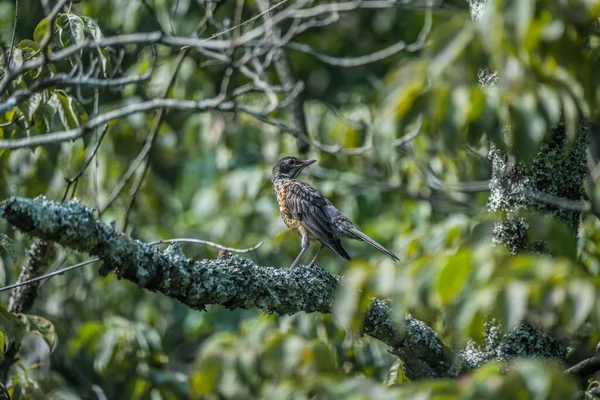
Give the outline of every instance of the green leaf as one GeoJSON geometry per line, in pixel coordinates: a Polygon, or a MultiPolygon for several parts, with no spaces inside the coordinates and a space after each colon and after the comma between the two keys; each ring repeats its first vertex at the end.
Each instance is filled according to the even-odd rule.
{"type": "Polygon", "coordinates": [[[98,321],[90,321],[92,322],[87,322],[80,327],[77,334],[74,339],[70,343],[70,349],[71,354],[75,354],[82,350],[84,347],[88,347],[91,351],[95,350],[101,336],[104,332],[106,328],[102,322],[98,321]]]}
{"type": "Polygon", "coordinates": [[[83,42],[85,40],[84,29],[84,21],[79,16],[72,14],[60,14],[56,19],[56,26],[58,30],[61,44],[65,47],[83,42]]]}
{"type": "Polygon", "coordinates": [[[459,131],[463,128],[466,123],[472,106],[471,101],[471,92],[468,87],[463,86],[454,88],[452,92],[451,97],[451,102],[452,114],[451,118],[452,128],[457,131],[459,131]]]}
{"type": "Polygon", "coordinates": [[[80,105],[78,101],[67,95],[64,91],[58,90],[53,93],[49,103],[57,109],[62,123],[65,129],[73,129],[79,127],[81,123],[88,120],[88,116],[84,108],[80,105]]]}
{"type": "Polygon", "coordinates": [[[365,295],[364,290],[370,274],[369,266],[364,263],[356,263],[345,273],[345,283],[338,293],[333,309],[333,314],[342,326],[352,326],[357,316],[361,311],[361,305],[365,295]]]}
{"type": "Polygon", "coordinates": [[[33,116],[36,111],[40,105],[43,97],[40,93],[34,93],[28,100],[21,102],[18,106],[25,118],[29,125],[33,121],[33,116]]]}
{"type": "Polygon", "coordinates": [[[3,233],[0,233],[0,246],[4,248],[7,252],[13,261],[16,261],[17,257],[17,249],[15,245],[7,235],[3,233]]]}
{"type": "Polygon", "coordinates": [[[196,368],[194,373],[189,377],[189,385],[190,395],[194,398],[212,393],[214,393],[216,385],[220,376],[222,367],[222,361],[220,357],[213,356],[202,360],[201,364],[196,368]]]}
{"type": "Polygon", "coordinates": [[[571,313],[569,313],[569,317],[568,324],[571,329],[577,329],[584,323],[592,311],[596,302],[596,291],[593,283],[580,279],[579,279],[569,283],[568,290],[569,298],[573,304],[571,313]]]}
{"type": "Polygon", "coordinates": [[[0,306],[0,332],[2,335],[2,341],[3,347],[2,349],[5,353],[12,344],[21,340],[24,334],[25,330],[25,326],[18,317],[14,314],[6,310],[4,307],[0,306]]]}
{"type": "Polygon", "coordinates": [[[39,22],[34,31],[34,36],[33,34],[34,41],[40,43],[43,39],[44,37],[47,33],[49,28],[48,25],[48,20],[49,19],[45,18],[39,22]]]}
{"type": "Polygon", "coordinates": [[[54,326],[50,321],[42,317],[37,316],[33,315],[22,314],[18,314],[19,318],[23,323],[27,332],[30,332],[41,336],[47,344],[51,353],[55,347],[57,338],[54,326]]]}
{"type": "Polygon", "coordinates": [[[549,126],[553,126],[559,122],[561,115],[561,100],[559,95],[554,89],[547,85],[542,84],[537,86],[536,90],[537,92],[537,98],[540,111],[546,120],[549,126]]]}
{"type": "Polygon", "coordinates": [[[399,359],[397,359],[392,366],[388,371],[383,383],[387,386],[400,385],[404,384],[408,382],[408,380],[404,373],[403,366],[403,362],[399,359]]]}
{"type": "Polygon", "coordinates": [[[25,60],[26,59],[30,58],[33,54],[38,53],[40,49],[40,47],[38,43],[32,40],[28,39],[22,39],[17,46],[18,50],[19,49],[23,52],[22,56],[25,60]]]}
{"type": "Polygon", "coordinates": [[[84,25],[84,28],[85,32],[92,36],[96,41],[103,39],[103,35],[98,24],[94,19],[85,16],[81,16],[83,17],[80,17],[84,25]]]}
{"type": "Polygon", "coordinates": [[[508,284],[505,290],[505,296],[504,319],[505,329],[509,330],[518,325],[526,315],[529,295],[529,288],[527,284],[523,282],[516,281],[508,284]]]}
{"type": "Polygon", "coordinates": [[[43,103],[37,109],[33,116],[33,120],[37,128],[39,134],[43,134],[49,132],[51,128],[52,120],[57,110],[53,106],[48,103],[43,103]]]}
{"type": "MultiPolygon", "coordinates": [[[[93,37],[93,39],[97,41],[102,39],[103,35],[99,26],[95,19],[83,16],[81,18],[84,24],[84,29],[85,33],[93,37]]],[[[106,77],[108,76],[110,68],[110,55],[105,48],[97,48],[98,55],[101,63],[101,67],[103,76],[106,77]]]]}
{"type": "Polygon", "coordinates": [[[439,275],[437,285],[437,292],[443,306],[450,303],[459,295],[465,284],[469,275],[471,267],[471,256],[469,251],[461,250],[450,257],[442,269],[439,275]]]}
{"type": "Polygon", "coordinates": [[[526,35],[528,31],[534,14],[535,2],[531,1],[515,0],[511,0],[507,2],[506,10],[507,12],[507,21],[511,21],[514,26],[511,31],[515,36],[514,40],[518,43],[523,43],[526,35]]]}
{"type": "Polygon", "coordinates": [[[446,43],[441,37],[436,53],[432,58],[429,68],[430,73],[432,78],[436,78],[444,71],[450,68],[462,54],[473,39],[475,34],[475,30],[473,24],[467,24],[461,27],[457,26],[456,21],[453,21],[456,23],[444,25],[443,29],[445,29],[449,39],[446,43]],[[458,28],[458,33],[455,29],[458,28]]]}

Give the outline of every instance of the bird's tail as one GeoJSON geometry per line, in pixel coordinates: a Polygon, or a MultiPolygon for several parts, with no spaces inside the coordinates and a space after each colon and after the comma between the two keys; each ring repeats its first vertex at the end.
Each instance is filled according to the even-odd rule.
{"type": "Polygon", "coordinates": [[[369,244],[377,249],[381,252],[385,254],[393,260],[395,261],[399,261],[399,258],[380,244],[365,234],[355,227],[350,227],[352,228],[347,229],[347,233],[354,239],[363,241],[369,244]]]}

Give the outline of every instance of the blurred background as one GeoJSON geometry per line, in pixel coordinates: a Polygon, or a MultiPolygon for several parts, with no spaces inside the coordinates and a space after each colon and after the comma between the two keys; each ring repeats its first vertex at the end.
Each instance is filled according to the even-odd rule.
{"type": "MultiPolygon", "coordinates": [[[[316,187],[367,234],[398,255],[402,261],[395,264],[366,244],[350,241],[344,244],[353,260],[348,263],[326,249],[318,264],[332,273],[342,274],[353,290],[343,289],[335,315],[269,315],[257,310],[229,310],[210,305],[205,312],[194,311],[160,294],[150,293],[129,282],[97,276],[98,263],[43,282],[31,313],[52,322],[57,338],[52,354],[41,336],[26,335],[20,362],[12,368],[12,398],[105,399],[397,398],[419,394],[427,398],[440,391],[455,399],[476,396],[494,375],[500,384],[487,392],[491,398],[535,391],[527,383],[539,378],[548,397],[570,393],[572,382],[560,379],[561,368],[524,363],[505,376],[492,368],[480,370],[463,385],[453,381],[411,385],[403,374],[401,362],[381,342],[353,331],[370,296],[389,299],[398,313],[409,311],[431,325],[448,345],[464,346],[470,338],[481,338],[484,318],[494,301],[503,302],[515,281],[527,289],[513,307],[522,316],[534,309],[550,329],[572,332],[585,325],[597,340],[597,279],[576,280],[599,272],[599,221],[592,213],[583,213],[577,246],[557,261],[538,254],[509,258],[491,243],[491,226],[500,216],[487,211],[492,164],[488,158],[489,140],[501,137],[507,147],[533,157],[548,126],[553,126],[567,101],[593,115],[598,95],[594,56],[584,56],[579,24],[560,14],[561,7],[570,7],[580,21],[594,20],[600,10],[596,2],[532,1],[529,10],[510,3],[494,6],[494,16],[485,26],[472,23],[468,1],[451,0],[434,2],[417,1],[318,15],[312,28],[294,36],[291,42],[343,61],[367,55],[404,41],[408,46],[367,63],[345,66],[289,47],[285,49],[298,80],[304,82],[303,100],[311,146],[301,155],[294,136],[244,113],[167,110],[147,153],[143,153],[158,112],[131,115],[110,123],[93,162],[85,165],[102,129],[78,141],[0,152],[0,197],[45,195],[54,201],[74,197],[102,211],[101,218],[143,242],[189,236],[243,249],[263,241],[262,247],[245,255],[258,265],[287,268],[300,250],[300,240],[282,223],[270,182],[271,168],[280,157],[290,155],[319,160],[303,172],[303,179],[316,187]],[[507,68],[493,101],[485,99],[477,76],[481,67],[507,68]],[[583,294],[544,303],[546,291],[557,288],[583,294]],[[504,137],[490,125],[509,122],[516,129],[504,137]],[[459,294],[479,305],[466,312],[459,294]],[[124,179],[139,154],[145,154],[142,163],[124,179]],[[64,180],[74,177],[86,167],[74,186],[64,180]],[[510,36],[511,28],[525,30],[521,37],[510,36]],[[576,95],[566,95],[559,86],[566,85],[576,95]]],[[[2,139],[42,134],[76,126],[92,116],[168,94],[170,98],[200,100],[217,96],[227,67],[194,50],[188,52],[170,85],[180,49],[157,45],[154,63],[150,47],[129,45],[103,54],[116,77],[153,72],[148,82],[97,91],[89,88],[47,89],[39,101],[55,110],[37,120],[41,107],[30,101],[0,116],[2,139]]],[[[68,5],[62,12],[91,19],[104,36],[156,31],[187,37],[202,23],[202,37],[208,37],[260,13],[255,1],[84,0],[68,5]]],[[[56,3],[49,1],[19,0],[15,63],[32,55],[37,27],[56,3]]],[[[0,259],[0,284],[15,282],[32,239],[0,222],[0,229],[15,243],[16,257],[5,251],[0,259]]],[[[0,37],[6,46],[12,34],[16,2],[2,1],[0,5],[0,37]]],[[[53,51],[77,41],[78,20],[59,23],[53,51]]],[[[86,260],[87,256],[56,246],[50,260],[51,270],[86,260]]],[[[217,250],[196,244],[181,244],[185,254],[193,259],[214,258],[217,250]]],[[[250,91],[239,98],[242,103],[265,109],[268,102],[264,92],[250,91]]],[[[544,237],[558,244],[573,232],[545,226],[544,237]]],[[[35,79],[33,75],[14,82],[1,96],[2,100],[35,79]]],[[[290,122],[290,109],[281,107],[267,116],[290,122]]],[[[251,82],[245,75],[233,74],[232,89],[251,82]]],[[[594,132],[589,155],[592,167],[599,156],[594,132]]],[[[72,65],[64,61],[45,73],[70,72],[72,65]]],[[[272,64],[263,72],[266,81],[279,82],[272,64]]],[[[504,308],[490,312],[500,319],[516,318],[504,308]]],[[[589,197],[598,196],[594,178],[587,186],[589,197]]],[[[260,18],[240,29],[243,33],[263,23],[260,18]]],[[[1,293],[2,304],[8,304],[8,292],[1,293]]],[[[281,28],[285,33],[292,23],[284,20],[281,28]]]]}

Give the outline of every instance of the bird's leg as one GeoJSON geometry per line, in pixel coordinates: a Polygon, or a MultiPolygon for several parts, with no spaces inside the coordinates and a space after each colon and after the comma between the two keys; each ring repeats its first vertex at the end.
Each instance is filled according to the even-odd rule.
{"type": "Polygon", "coordinates": [[[314,266],[315,263],[321,252],[325,246],[323,243],[320,243],[320,246],[316,254],[308,266],[309,268],[314,266]]]}
{"type": "Polygon", "coordinates": [[[304,253],[308,250],[310,243],[308,235],[306,232],[302,232],[302,248],[300,252],[290,267],[290,268],[294,268],[299,262],[304,253]]]}

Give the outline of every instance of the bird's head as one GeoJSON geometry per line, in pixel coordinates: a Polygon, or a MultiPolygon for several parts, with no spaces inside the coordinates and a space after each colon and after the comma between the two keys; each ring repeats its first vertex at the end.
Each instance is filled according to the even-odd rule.
{"type": "Polygon", "coordinates": [[[286,157],[279,160],[274,167],[272,173],[272,177],[273,181],[276,179],[293,179],[297,177],[304,168],[316,162],[316,160],[301,160],[295,157],[286,157]]]}

